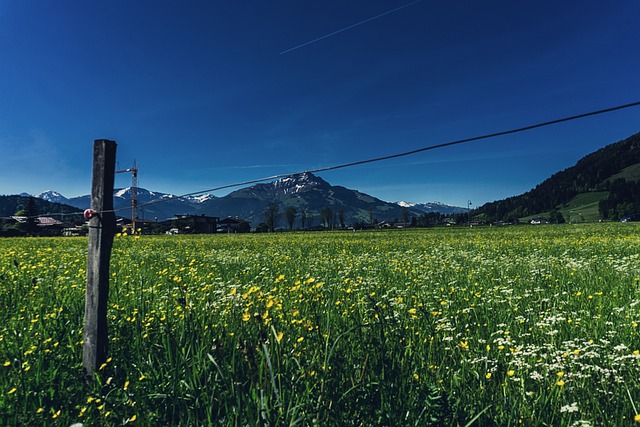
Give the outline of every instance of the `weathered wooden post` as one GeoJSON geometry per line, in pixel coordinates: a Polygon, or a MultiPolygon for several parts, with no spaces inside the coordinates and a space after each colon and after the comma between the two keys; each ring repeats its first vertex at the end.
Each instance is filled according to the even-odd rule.
{"type": "Polygon", "coordinates": [[[113,196],[115,169],[116,142],[108,140],[95,140],[94,144],[91,201],[91,209],[85,210],[85,218],[89,219],[87,275],[84,322],[83,367],[86,375],[91,378],[98,368],[106,361],[108,348],[107,315],[109,284],[109,268],[111,251],[116,227],[115,214],[113,210],[113,196]]]}

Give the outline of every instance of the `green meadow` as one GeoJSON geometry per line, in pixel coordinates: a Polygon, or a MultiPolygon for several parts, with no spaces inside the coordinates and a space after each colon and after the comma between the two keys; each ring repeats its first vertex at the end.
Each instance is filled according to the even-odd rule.
{"type": "Polygon", "coordinates": [[[178,236],[116,236],[112,253],[109,307],[109,357],[92,381],[85,381],[82,370],[84,297],[87,238],[0,238],[0,425],[87,426],[111,425],[248,426],[430,426],[628,426],[640,422],[640,227],[635,224],[602,223],[512,227],[411,229],[390,231],[178,236]]]}

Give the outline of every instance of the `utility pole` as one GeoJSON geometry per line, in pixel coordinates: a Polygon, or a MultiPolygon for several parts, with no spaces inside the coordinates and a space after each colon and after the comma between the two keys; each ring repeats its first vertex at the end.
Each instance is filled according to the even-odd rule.
{"type": "Polygon", "coordinates": [[[135,159],[131,168],[123,169],[115,171],[115,173],[121,173],[132,172],[131,198],[131,212],[132,230],[132,234],[136,233],[137,207],[137,183],[138,165],[135,159]]]}
{"type": "Polygon", "coordinates": [[[470,220],[470,207],[472,204],[472,203],[469,199],[468,202],[467,214],[468,218],[467,225],[469,227],[471,227],[470,220]]]}

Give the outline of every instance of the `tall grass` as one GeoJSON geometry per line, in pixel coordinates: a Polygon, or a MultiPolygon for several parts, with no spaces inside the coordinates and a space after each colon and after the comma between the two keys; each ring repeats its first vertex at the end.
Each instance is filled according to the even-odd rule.
{"type": "Polygon", "coordinates": [[[201,236],[117,237],[113,248],[109,308],[109,358],[91,385],[82,378],[82,327],[87,239],[3,239],[0,245],[0,425],[126,425],[522,425],[628,425],[640,420],[640,335],[640,237],[634,224],[594,224],[575,226],[410,230],[385,232],[201,236]]]}

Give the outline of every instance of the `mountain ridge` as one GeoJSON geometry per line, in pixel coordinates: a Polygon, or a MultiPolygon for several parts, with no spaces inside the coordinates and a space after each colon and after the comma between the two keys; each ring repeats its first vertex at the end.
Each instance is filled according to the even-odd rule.
{"type": "MultiPolygon", "coordinates": [[[[264,211],[270,203],[277,203],[282,214],[286,208],[294,207],[300,215],[305,212],[307,224],[319,225],[322,210],[330,209],[335,216],[341,216],[345,223],[368,223],[372,221],[391,221],[400,219],[404,208],[409,209],[411,216],[418,216],[425,213],[436,212],[447,214],[466,212],[466,209],[435,202],[431,203],[405,203],[387,202],[362,192],[337,185],[332,185],[323,179],[311,173],[302,173],[285,177],[271,182],[255,184],[232,192],[222,197],[205,194],[198,196],[181,197],[166,193],[137,188],[137,196],[139,209],[138,216],[141,219],[165,220],[179,214],[203,215],[221,217],[237,217],[245,219],[255,225],[263,221],[264,211]]],[[[70,205],[84,210],[90,203],[90,195],[67,198],[55,190],[48,190],[35,196],[42,199],[70,205]]],[[[118,215],[129,218],[131,214],[131,187],[114,189],[114,207],[118,215]]]]}

